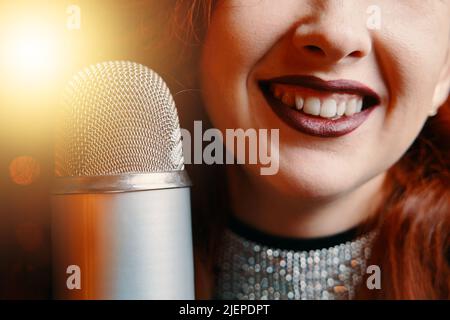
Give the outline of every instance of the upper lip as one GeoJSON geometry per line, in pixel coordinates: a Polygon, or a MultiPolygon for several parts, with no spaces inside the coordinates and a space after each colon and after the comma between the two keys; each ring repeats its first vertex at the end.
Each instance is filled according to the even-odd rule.
{"type": "Polygon", "coordinates": [[[381,100],[379,95],[373,90],[367,86],[359,82],[351,80],[336,80],[326,81],[314,76],[293,75],[289,75],[261,81],[261,85],[273,83],[295,85],[320,91],[339,93],[343,93],[359,95],[368,99],[367,103],[374,105],[379,104],[381,100]]]}

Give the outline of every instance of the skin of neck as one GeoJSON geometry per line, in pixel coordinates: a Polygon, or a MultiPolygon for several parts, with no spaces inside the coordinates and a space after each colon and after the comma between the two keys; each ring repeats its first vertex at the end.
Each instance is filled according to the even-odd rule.
{"type": "Polygon", "coordinates": [[[350,191],[334,196],[310,199],[289,197],[255,182],[247,175],[242,167],[235,165],[227,168],[231,206],[234,215],[244,223],[266,233],[278,236],[298,238],[312,238],[329,236],[346,231],[361,224],[374,214],[382,201],[382,187],[387,173],[380,174],[364,184],[350,191]]]}

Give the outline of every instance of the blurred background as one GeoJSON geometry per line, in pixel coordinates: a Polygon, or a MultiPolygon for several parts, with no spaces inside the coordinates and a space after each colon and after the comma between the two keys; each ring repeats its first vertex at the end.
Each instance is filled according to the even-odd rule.
{"type": "MultiPolygon", "coordinates": [[[[172,76],[177,59],[172,54],[181,54],[172,44],[168,51],[166,32],[169,28],[172,1],[83,0],[75,1],[56,0],[40,1],[0,0],[0,299],[47,299],[51,297],[50,191],[53,174],[53,127],[55,111],[59,104],[61,91],[66,83],[75,72],[91,64],[111,60],[132,60],[146,65],[158,72],[168,83],[173,92],[190,92],[184,83],[191,80],[172,76]]],[[[176,94],[177,106],[184,103],[178,100],[197,99],[197,95],[176,94]]],[[[182,124],[197,117],[195,113],[189,112],[182,119],[182,124]]]]}

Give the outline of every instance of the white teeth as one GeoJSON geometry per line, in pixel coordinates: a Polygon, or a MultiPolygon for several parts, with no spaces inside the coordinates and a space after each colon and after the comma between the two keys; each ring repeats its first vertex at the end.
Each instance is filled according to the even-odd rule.
{"type": "Polygon", "coordinates": [[[346,110],[346,103],[347,102],[343,101],[339,103],[337,107],[337,115],[340,116],[344,115],[344,114],[346,110]]]}
{"type": "Polygon", "coordinates": [[[282,98],[282,101],[284,104],[289,106],[292,107],[295,105],[295,100],[293,96],[291,94],[285,93],[282,98]]]}
{"type": "Polygon", "coordinates": [[[316,98],[307,98],[304,104],[304,107],[303,111],[307,114],[313,115],[317,116],[320,115],[321,104],[320,99],[316,98]]]}
{"type": "Polygon", "coordinates": [[[320,114],[321,117],[328,118],[332,118],[336,116],[337,110],[337,104],[335,100],[333,99],[325,99],[322,104],[320,114]]]}
{"type": "Polygon", "coordinates": [[[363,105],[363,101],[362,99],[358,99],[357,101],[356,108],[356,113],[361,112],[362,110],[363,105]]]}
{"type": "Polygon", "coordinates": [[[301,110],[303,108],[304,104],[304,99],[302,97],[296,96],[295,102],[296,106],[297,111],[298,110],[301,110]]]}
{"type": "Polygon", "coordinates": [[[277,99],[281,100],[283,104],[296,109],[310,115],[319,116],[325,118],[338,118],[344,116],[342,115],[351,116],[362,111],[363,105],[363,99],[360,97],[338,102],[334,99],[328,98],[321,99],[316,97],[307,97],[305,98],[298,95],[293,92],[287,91],[278,86],[273,86],[271,89],[274,95],[277,99]]]}
{"type": "Polygon", "coordinates": [[[347,104],[346,110],[345,111],[345,115],[347,116],[351,116],[356,113],[357,103],[356,99],[351,99],[347,104]]]}

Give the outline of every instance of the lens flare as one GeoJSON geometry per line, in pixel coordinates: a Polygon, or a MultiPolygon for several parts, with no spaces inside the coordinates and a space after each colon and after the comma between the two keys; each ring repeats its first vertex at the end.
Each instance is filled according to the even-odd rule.
{"type": "Polygon", "coordinates": [[[12,25],[6,30],[4,30],[3,47],[2,63],[10,75],[26,80],[35,80],[37,76],[39,79],[44,80],[53,75],[57,70],[59,59],[58,37],[54,30],[41,21],[31,22],[33,21],[21,21],[23,22],[12,25]]]}

